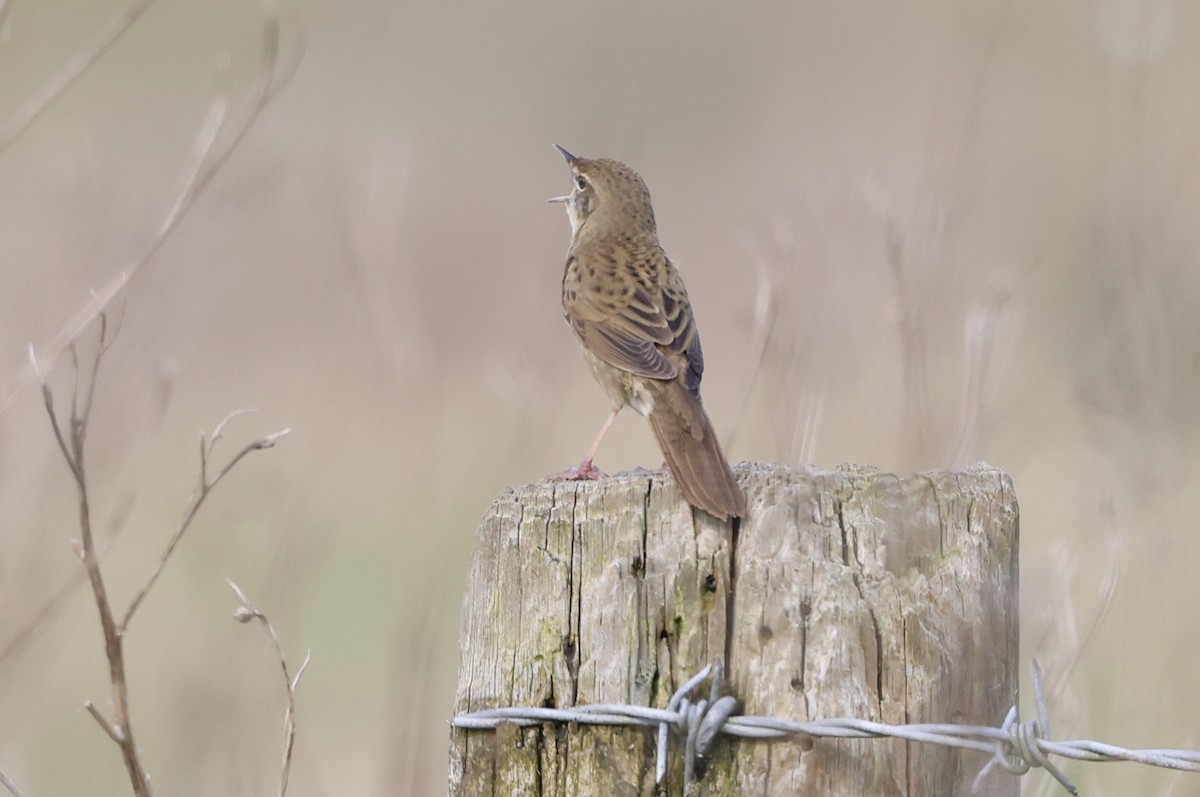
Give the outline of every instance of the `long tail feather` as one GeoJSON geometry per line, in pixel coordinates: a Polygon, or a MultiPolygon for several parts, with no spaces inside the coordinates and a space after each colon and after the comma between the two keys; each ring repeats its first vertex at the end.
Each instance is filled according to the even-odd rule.
{"type": "Polygon", "coordinates": [[[747,515],[745,498],[720,448],[716,433],[700,402],[678,382],[666,383],[649,416],[651,426],[669,467],[687,501],[721,520],[747,515]]]}

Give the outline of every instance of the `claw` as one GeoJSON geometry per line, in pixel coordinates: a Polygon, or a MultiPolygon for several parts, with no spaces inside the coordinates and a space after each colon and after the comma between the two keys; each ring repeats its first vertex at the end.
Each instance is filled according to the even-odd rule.
{"type": "Polygon", "coordinates": [[[567,481],[590,480],[599,480],[607,477],[607,475],[593,464],[591,460],[585,460],[578,466],[569,468],[561,472],[547,476],[544,480],[549,481],[567,481]]]}

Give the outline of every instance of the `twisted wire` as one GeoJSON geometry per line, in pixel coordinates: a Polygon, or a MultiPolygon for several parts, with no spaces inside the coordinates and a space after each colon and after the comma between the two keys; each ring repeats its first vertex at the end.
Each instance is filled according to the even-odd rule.
{"type": "Polygon", "coordinates": [[[988,774],[998,768],[1019,777],[1035,767],[1048,771],[1072,796],[1079,793],[1074,785],[1048,756],[1091,762],[1125,761],[1171,769],[1200,772],[1200,752],[1175,749],[1130,749],[1091,740],[1052,741],[1048,738],[1050,726],[1041,684],[1041,669],[1033,662],[1033,682],[1039,720],[1020,721],[1017,706],[1011,707],[1000,727],[946,724],[888,724],[853,718],[822,719],[801,723],[769,717],[737,715],[738,701],[730,695],[721,696],[723,666],[719,660],[705,667],[675,691],[664,709],[622,704],[597,704],[558,709],[531,707],[495,708],[457,714],[450,723],[460,729],[494,729],[505,722],[527,727],[549,722],[615,726],[643,726],[657,729],[656,782],[661,783],[668,768],[669,738],[672,733],[683,738],[685,792],[695,778],[696,762],[707,755],[718,734],[758,740],[806,739],[810,747],[813,738],[893,738],[978,751],[992,755],[975,780],[973,790],[978,791],[988,774]],[[688,697],[706,680],[710,683],[708,698],[692,702],[688,697]]]}

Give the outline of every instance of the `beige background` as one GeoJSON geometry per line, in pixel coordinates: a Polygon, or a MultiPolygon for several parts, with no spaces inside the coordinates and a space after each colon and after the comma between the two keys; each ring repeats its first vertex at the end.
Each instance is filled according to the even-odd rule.
{"type": "MultiPolygon", "coordinates": [[[[124,325],[100,376],[88,461],[96,514],[112,591],[123,604],[152,567],[195,483],[196,435],[239,406],[260,409],[231,426],[226,452],[267,431],[294,428],[277,449],[253,455],[213,495],[129,632],[130,683],[144,758],[160,794],[269,794],[275,789],[283,698],[266,634],[234,623],[226,576],[238,582],[278,626],[294,666],[310,648],[313,662],[301,685],[292,795],[443,793],[448,711],[457,667],[457,614],[475,523],[497,491],[576,463],[607,409],[560,317],[558,289],[569,230],[561,208],[543,203],[570,186],[554,144],[631,163],[651,185],[664,244],[686,277],[707,352],[706,402],[733,459],[867,463],[902,472],[987,460],[1012,472],[1022,505],[1022,647],[1048,671],[1055,735],[1137,746],[1200,747],[1198,462],[1200,366],[1196,208],[1200,193],[1200,6],[1171,2],[487,3],[299,1],[284,6],[284,60],[300,55],[299,68],[119,304],[124,325]]],[[[213,95],[228,89],[235,119],[253,93],[262,13],[247,2],[160,0],[0,157],[0,386],[18,389],[0,417],[0,765],[32,795],[129,793],[117,752],[79,707],[86,698],[107,706],[106,668],[94,609],[73,555],[74,495],[34,387],[19,387],[30,341],[42,351],[71,317],[149,244],[176,193],[213,95]]],[[[9,118],[122,6],[118,2],[13,1],[0,50],[0,119],[9,118]]],[[[1192,794],[1200,780],[1133,766],[1066,766],[1086,794],[1192,794]]],[[[630,413],[618,421],[597,462],[611,471],[659,462],[645,422],[630,413]]],[[[1049,794],[1047,776],[1031,774],[1024,793],[1049,794]]],[[[65,362],[53,374],[63,402],[69,379],[65,362]]]]}

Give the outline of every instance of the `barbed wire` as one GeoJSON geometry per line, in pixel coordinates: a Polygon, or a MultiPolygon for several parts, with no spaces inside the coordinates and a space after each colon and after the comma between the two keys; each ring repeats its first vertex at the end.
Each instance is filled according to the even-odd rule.
{"type": "Polygon", "coordinates": [[[684,793],[694,780],[696,762],[707,754],[718,734],[759,740],[802,739],[810,750],[813,738],[895,738],[913,742],[961,748],[993,754],[974,780],[972,791],[977,793],[988,774],[998,767],[1019,777],[1034,768],[1045,768],[1071,795],[1079,795],[1076,787],[1047,757],[1052,756],[1091,762],[1127,761],[1176,770],[1200,772],[1200,752],[1171,749],[1130,749],[1091,740],[1051,741],[1040,668],[1035,660],[1031,666],[1038,720],[1020,721],[1018,706],[1011,707],[1000,727],[947,724],[888,724],[853,718],[816,720],[803,723],[769,717],[737,715],[738,701],[730,695],[721,695],[723,666],[719,660],[705,667],[676,690],[665,709],[623,704],[594,704],[561,709],[534,707],[507,707],[460,713],[450,721],[455,729],[494,729],[505,722],[527,727],[548,722],[614,726],[644,726],[657,728],[656,782],[661,783],[667,770],[669,732],[684,736],[684,793]],[[706,680],[710,681],[709,697],[693,702],[687,697],[706,680]]]}

